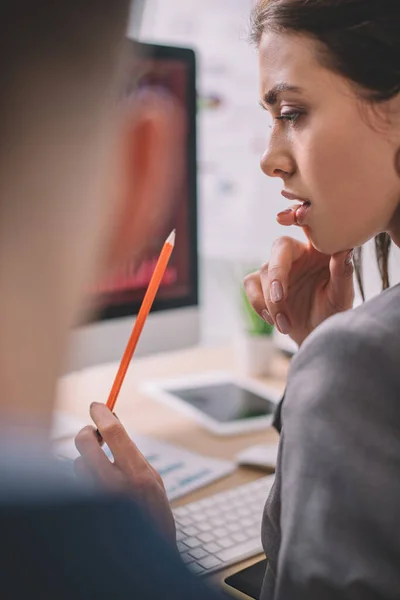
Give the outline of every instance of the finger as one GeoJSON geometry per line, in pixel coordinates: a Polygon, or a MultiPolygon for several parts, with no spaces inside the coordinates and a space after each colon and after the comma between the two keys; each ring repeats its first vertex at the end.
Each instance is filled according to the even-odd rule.
{"type": "Polygon", "coordinates": [[[299,206],[298,204],[278,213],[276,218],[279,224],[283,225],[284,226],[289,226],[298,225],[296,218],[296,210],[299,206]]]}
{"type": "Polygon", "coordinates": [[[90,413],[92,418],[113,455],[116,464],[123,469],[129,467],[129,470],[135,471],[139,474],[148,469],[148,463],[132,440],[119,420],[113,414],[105,404],[95,402],[90,405],[90,413]]]}
{"type": "MultiPolygon", "coordinates": [[[[276,325],[280,332],[286,334],[291,330],[291,323],[288,314],[288,310],[284,301],[282,304],[278,313],[268,297],[266,300],[261,284],[261,272],[256,272],[246,277],[245,282],[245,289],[250,302],[257,313],[268,323],[272,326],[276,325]],[[272,317],[271,310],[274,310],[275,319],[272,317]],[[269,308],[271,304],[273,308],[269,308]]],[[[267,273],[268,264],[266,264],[262,269],[267,273]]]]}
{"type": "Polygon", "coordinates": [[[346,310],[352,306],[354,298],[354,293],[353,272],[354,270],[352,261],[353,257],[353,250],[349,250],[335,254],[331,257],[329,266],[330,272],[330,280],[327,287],[327,291],[329,300],[336,310],[346,310]]]}
{"type": "Polygon", "coordinates": [[[75,474],[78,478],[83,480],[86,481],[91,481],[92,479],[93,474],[91,470],[86,464],[84,458],[80,455],[74,462],[74,470],[75,474]]]}
{"type": "Polygon", "coordinates": [[[149,463],[147,463],[149,468],[153,475],[155,479],[164,490],[165,490],[165,485],[163,480],[161,476],[157,470],[149,463]]]}
{"type": "MultiPolygon", "coordinates": [[[[271,290],[269,289],[268,284],[264,287],[262,283],[264,298],[267,308],[263,311],[262,315],[268,323],[275,325],[278,330],[283,334],[289,334],[292,328],[289,309],[288,305],[285,299],[279,302],[272,302],[270,295],[271,290]]],[[[261,282],[263,279],[268,280],[268,272],[262,268],[261,273],[261,282]]]]}
{"type": "Polygon", "coordinates": [[[245,291],[251,305],[257,314],[264,319],[267,315],[272,322],[269,324],[273,324],[273,321],[270,315],[266,304],[260,278],[260,272],[258,271],[247,276],[244,280],[244,285],[245,291]],[[268,315],[264,312],[267,311],[268,315]]]}
{"type": "Polygon", "coordinates": [[[281,304],[287,298],[288,290],[288,282],[293,263],[303,255],[306,249],[305,244],[290,237],[285,236],[276,240],[273,245],[269,262],[267,268],[263,267],[260,273],[261,284],[268,308],[273,318],[279,310],[279,306],[272,306],[281,304]]]}
{"type": "Polygon", "coordinates": [[[269,311],[267,307],[266,309],[262,311],[261,316],[269,325],[274,326],[275,324],[274,320],[273,320],[272,316],[269,311]]]}
{"type": "Polygon", "coordinates": [[[95,471],[96,475],[105,478],[109,476],[113,473],[113,466],[99,445],[97,436],[94,428],[88,425],[79,432],[75,439],[76,448],[84,459],[86,465],[95,471]]]}
{"type": "Polygon", "coordinates": [[[260,272],[260,278],[267,309],[279,331],[284,334],[290,333],[292,326],[286,301],[288,294],[288,282],[290,273],[294,262],[299,259],[306,249],[306,246],[302,243],[289,237],[282,237],[275,241],[272,248],[270,260],[267,267],[265,265],[260,272]]]}

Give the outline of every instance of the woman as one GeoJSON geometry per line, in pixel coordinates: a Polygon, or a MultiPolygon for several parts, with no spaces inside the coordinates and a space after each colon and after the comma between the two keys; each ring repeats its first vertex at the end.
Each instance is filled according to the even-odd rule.
{"type": "Polygon", "coordinates": [[[275,485],[266,507],[263,528],[264,547],[269,560],[263,593],[264,599],[400,598],[400,456],[400,289],[399,285],[350,312],[353,302],[352,251],[375,236],[384,288],[388,286],[387,257],[390,241],[400,244],[400,2],[380,0],[261,0],[253,11],[252,34],[259,51],[261,104],[274,117],[270,143],[260,162],[265,175],[282,178],[285,198],[298,203],[277,215],[280,224],[302,226],[310,242],[304,244],[285,236],[274,244],[269,263],[245,280],[247,293],[256,311],[283,333],[288,334],[302,347],[292,364],[283,406],[280,451],[275,485]]]}
{"type": "MultiPolygon", "coordinates": [[[[261,600],[287,600],[303,598],[310,600],[400,598],[400,555],[397,535],[400,530],[400,382],[398,378],[400,350],[400,287],[396,287],[352,312],[353,282],[352,250],[376,235],[383,281],[387,288],[387,255],[390,238],[400,245],[400,1],[392,0],[260,0],[253,12],[253,36],[259,48],[261,102],[274,118],[270,144],[261,161],[265,174],[283,179],[284,196],[297,204],[278,215],[280,224],[302,226],[310,241],[306,245],[286,237],[275,242],[269,264],[246,280],[246,289],[256,311],[302,346],[292,365],[283,408],[281,441],[275,485],[267,502],[262,534],[269,562],[261,600]]],[[[76,442],[82,456],[76,466],[91,467],[103,482],[132,490],[166,529],[172,530],[171,513],[160,481],[128,438],[121,424],[100,404],[90,409],[95,423],[125,460],[113,465],[104,460],[93,429],[84,429],[76,442]],[[140,465],[146,476],[136,477],[140,465]]]]}

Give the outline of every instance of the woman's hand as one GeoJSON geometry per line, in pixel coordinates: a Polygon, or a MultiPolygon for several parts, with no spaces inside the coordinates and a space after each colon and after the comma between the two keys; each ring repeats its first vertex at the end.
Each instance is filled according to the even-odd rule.
{"type": "MultiPolygon", "coordinates": [[[[275,324],[281,333],[288,334],[300,346],[304,340],[317,326],[331,315],[352,308],[354,298],[352,251],[346,251],[330,256],[322,254],[315,249],[310,242],[304,243],[288,237],[281,237],[274,243],[269,261],[257,272],[245,277],[245,290],[255,311],[270,324],[275,324]]],[[[281,224],[296,224],[285,222],[281,224]]]]}
{"type": "Polygon", "coordinates": [[[94,428],[89,426],[82,429],[75,439],[76,446],[81,455],[75,462],[75,468],[77,475],[85,478],[92,477],[105,487],[114,491],[126,492],[134,497],[154,519],[169,539],[176,544],[176,536],[175,523],[163,483],[161,477],[147,461],[130,438],[121,423],[104,404],[93,403],[90,408],[90,414],[104,440],[110,449],[114,458],[114,463],[110,462],[100,446],[98,437],[94,428]]]}

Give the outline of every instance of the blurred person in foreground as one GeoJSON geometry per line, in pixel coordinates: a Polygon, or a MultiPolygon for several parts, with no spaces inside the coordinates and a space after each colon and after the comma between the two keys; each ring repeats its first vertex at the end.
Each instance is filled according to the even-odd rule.
{"type": "MultiPolygon", "coordinates": [[[[87,465],[97,465],[104,492],[67,480],[51,459],[49,432],[57,379],[65,363],[69,331],[86,312],[85,299],[91,284],[125,259],[142,253],[170,193],[178,157],[174,155],[174,141],[181,130],[179,112],[168,97],[143,90],[125,106],[121,99],[124,70],[124,36],[128,20],[129,0],[41,0],[23,1],[7,0],[2,3],[0,23],[0,296],[1,300],[0,321],[0,579],[2,600],[29,598],[33,600],[96,599],[214,598],[214,592],[189,573],[181,562],[176,549],[174,521],[160,476],[153,471],[104,405],[92,405],[92,414],[117,458],[113,467],[87,431],[76,442],[87,458],[87,465]],[[136,503],[126,495],[128,488],[135,492],[136,503]]],[[[91,481],[87,467],[77,462],[77,471],[91,481]]]]}

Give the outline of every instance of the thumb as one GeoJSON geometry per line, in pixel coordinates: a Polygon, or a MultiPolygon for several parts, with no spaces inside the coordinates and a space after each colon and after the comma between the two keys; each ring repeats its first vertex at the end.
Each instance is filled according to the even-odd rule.
{"type": "Polygon", "coordinates": [[[328,285],[329,289],[328,291],[330,302],[340,310],[345,310],[351,307],[353,302],[354,296],[353,273],[354,272],[353,261],[353,250],[348,250],[332,255],[329,266],[330,272],[330,281],[328,285]]]}

